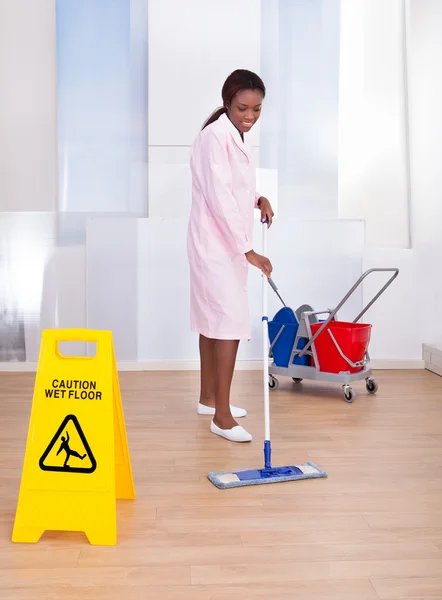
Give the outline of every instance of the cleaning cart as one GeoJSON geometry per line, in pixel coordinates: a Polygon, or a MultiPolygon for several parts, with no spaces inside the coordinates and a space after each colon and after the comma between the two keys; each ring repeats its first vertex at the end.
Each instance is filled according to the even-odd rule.
{"type": "Polygon", "coordinates": [[[378,389],[378,385],[372,376],[368,347],[370,340],[372,325],[359,322],[362,317],[390,285],[400,272],[398,268],[372,268],[363,274],[335,308],[316,312],[310,305],[303,305],[295,311],[286,306],[274,282],[270,279],[269,283],[284,305],[268,324],[270,346],[269,355],[269,389],[276,390],[279,385],[277,375],[291,377],[295,383],[299,383],[304,379],[342,384],[345,400],[350,403],[355,399],[355,393],[351,385],[355,381],[365,380],[367,392],[374,395],[378,389]],[[392,276],[381,289],[356,317],[353,322],[338,321],[338,312],[366,277],[375,272],[391,272],[392,276]],[[325,319],[318,319],[326,315],[325,319]]]}

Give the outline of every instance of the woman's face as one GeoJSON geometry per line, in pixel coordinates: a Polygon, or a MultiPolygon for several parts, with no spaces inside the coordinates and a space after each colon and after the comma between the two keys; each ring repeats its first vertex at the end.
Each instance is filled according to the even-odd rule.
{"type": "Polygon", "coordinates": [[[241,133],[247,133],[259,119],[261,112],[263,97],[262,93],[258,90],[242,90],[234,96],[230,105],[226,107],[229,119],[241,133]]]}

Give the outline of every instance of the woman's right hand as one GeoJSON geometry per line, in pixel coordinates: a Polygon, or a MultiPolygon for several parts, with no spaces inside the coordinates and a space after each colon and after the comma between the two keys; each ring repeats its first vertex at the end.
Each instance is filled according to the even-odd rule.
{"type": "Polygon", "coordinates": [[[253,266],[257,268],[262,271],[265,276],[270,279],[273,268],[271,263],[269,259],[263,256],[256,253],[255,251],[251,250],[245,254],[247,261],[253,266]]]}

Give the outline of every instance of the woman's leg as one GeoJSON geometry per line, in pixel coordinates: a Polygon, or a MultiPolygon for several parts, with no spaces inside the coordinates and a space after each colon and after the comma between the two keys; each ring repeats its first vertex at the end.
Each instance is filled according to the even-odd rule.
{"type": "Polygon", "coordinates": [[[214,408],[215,406],[215,350],[216,340],[207,338],[201,334],[199,338],[200,360],[201,369],[200,374],[201,380],[200,403],[206,406],[214,408]]]}
{"type": "Polygon", "coordinates": [[[230,408],[230,391],[236,360],[239,343],[237,340],[216,340],[214,355],[214,378],[215,406],[216,412],[213,420],[215,425],[224,430],[234,428],[238,424],[232,416],[230,408]]]}

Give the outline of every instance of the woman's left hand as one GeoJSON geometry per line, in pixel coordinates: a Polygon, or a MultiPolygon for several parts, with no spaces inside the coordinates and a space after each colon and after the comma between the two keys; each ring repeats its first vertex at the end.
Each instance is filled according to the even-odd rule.
{"type": "Polygon", "coordinates": [[[261,211],[261,221],[264,223],[268,218],[268,227],[271,227],[274,214],[271,205],[268,199],[262,196],[259,200],[259,208],[261,211]]]}

